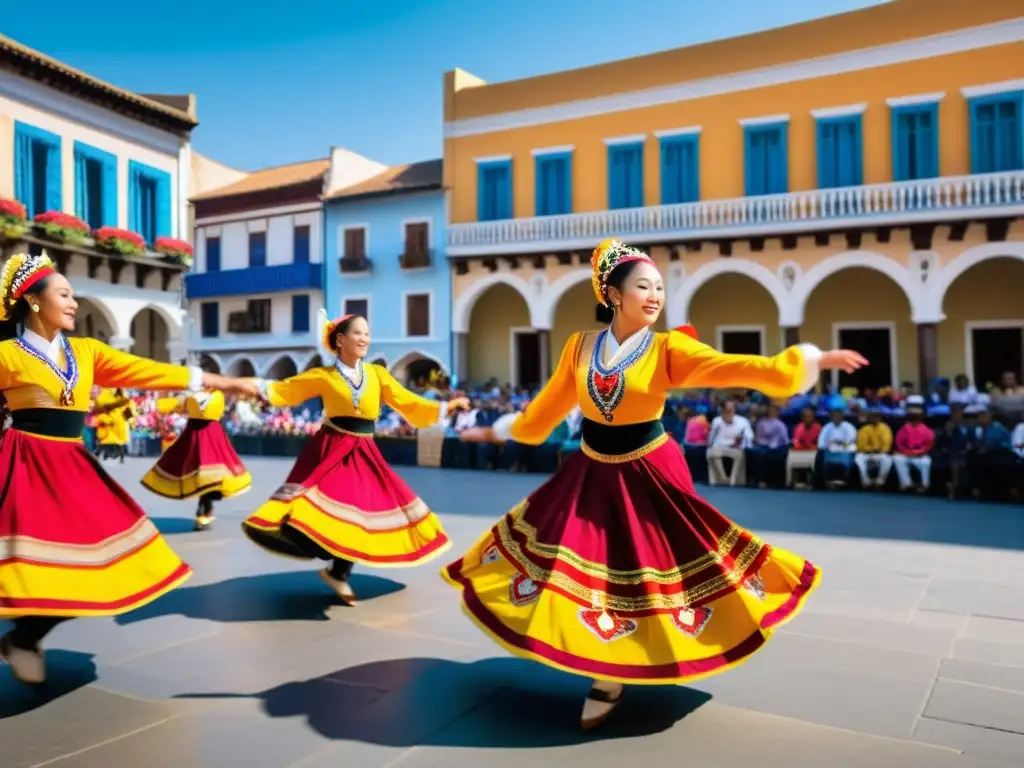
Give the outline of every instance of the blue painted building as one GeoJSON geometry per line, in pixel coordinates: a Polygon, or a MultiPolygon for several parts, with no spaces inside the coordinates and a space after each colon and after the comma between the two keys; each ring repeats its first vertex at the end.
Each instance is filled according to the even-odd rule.
{"type": "Polygon", "coordinates": [[[439,366],[446,374],[451,371],[451,276],[444,252],[446,213],[446,199],[442,184],[442,163],[441,159],[390,168],[367,180],[326,194],[324,216],[326,261],[325,300],[331,314],[357,313],[367,317],[371,328],[371,360],[382,361],[403,383],[425,374],[430,368],[439,366]]]}

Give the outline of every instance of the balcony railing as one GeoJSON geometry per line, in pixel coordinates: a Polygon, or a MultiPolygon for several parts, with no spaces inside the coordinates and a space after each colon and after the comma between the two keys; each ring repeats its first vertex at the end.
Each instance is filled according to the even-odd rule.
{"type": "Polygon", "coordinates": [[[360,273],[372,271],[372,261],[368,258],[364,256],[346,256],[339,258],[339,268],[341,273],[360,273]]]}
{"type": "Polygon", "coordinates": [[[618,236],[635,244],[707,239],[776,235],[842,227],[892,226],[938,220],[960,220],[983,216],[1008,216],[1024,214],[1024,171],[931,179],[832,189],[822,189],[784,194],[552,216],[449,225],[447,239],[450,257],[592,249],[602,239],[618,236]]]}
{"type": "Polygon", "coordinates": [[[304,290],[321,290],[323,286],[323,265],[318,263],[287,264],[264,267],[254,267],[212,272],[190,274],[186,276],[186,297],[191,300],[198,299],[304,290]]]}
{"type": "Polygon", "coordinates": [[[399,256],[399,264],[402,269],[413,269],[430,267],[433,262],[433,257],[434,253],[431,248],[426,250],[415,250],[404,253],[399,256]]]}

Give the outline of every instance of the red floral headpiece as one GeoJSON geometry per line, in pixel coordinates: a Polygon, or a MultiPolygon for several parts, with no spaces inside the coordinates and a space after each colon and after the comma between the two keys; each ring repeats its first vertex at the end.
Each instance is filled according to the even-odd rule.
{"type": "Polygon", "coordinates": [[[31,286],[56,271],[53,263],[49,256],[44,253],[38,256],[23,254],[16,254],[10,257],[0,272],[0,321],[11,320],[15,305],[31,286]]]}
{"type": "Polygon", "coordinates": [[[352,314],[346,314],[325,323],[322,330],[322,343],[325,350],[334,350],[333,339],[337,329],[340,325],[355,316],[352,314]]]}
{"type": "Polygon", "coordinates": [[[619,241],[613,240],[605,240],[593,251],[592,258],[593,273],[592,284],[597,302],[605,306],[610,306],[607,294],[607,279],[618,265],[631,261],[645,261],[653,263],[650,257],[644,252],[626,245],[619,241]]]}

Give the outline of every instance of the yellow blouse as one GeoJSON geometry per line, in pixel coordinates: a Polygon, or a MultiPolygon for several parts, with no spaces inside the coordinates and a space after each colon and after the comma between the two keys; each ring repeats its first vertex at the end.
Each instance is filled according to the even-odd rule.
{"type": "Polygon", "coordinates": [[[442,404],[418,396],[399,384],[387,370],[380,365],[363,363],[363,378],[358,399],[358,409],[354,403],[352,388],[333,366],[315,368],[284,380],[263,383],[263,391],[270,404],[275,407],[295,406],[317,397],[322,399],[326,418],[347,417],[375,420],[379,417],[382,404],[388,405],[404,417],[415,428],[428,428],[440,420],[442,404]]]}
{"type": "Polygon", "coordinates": [[[639,423],[661,419],[668,390],[688,388],[752,388],[772,398],[792,396],[811,387],[817,377],[817,363],[806,360],[810,347],[793,346],[774,356],[725,354],[682,333],[652,333],[645,344],[636,344],[632,353],[624,355],[625,367],[610,367],[602,361],[602,369],[594,367],[595,349],[602,332],[575,333],[566,343],[552,377],[511,426],[510,437],[517,442],[534,445],[542,443],[578,402],[584,418],[613,426],[639,423]]]}
{"type": "MultiPolygon", "coordinates": [[[[15,340],[0,341],[0,390],[4,393],[11,411],[32,408],[48,408],[84,412],[89,410],[91,391],[94,385],[110,389],[133,388],[152,390],[183,390],[188,388],[193,374],[188,367],[156,362],[117,350],[95,339],[75,337],[68,339],[77,369],[77,381],[72,388],[74,404],[61,405],[64,384],[42,353],[33,354],[15,340]]],[[[59,367],[67,371],[67,360],[62,352],[59,356],[59,367]]]]}
{"type": "Polygon", "coordinates": [[[200,393],[183,397],[160,398],[156,403],[156,409],[159,414],[166,415],[177,413],[184,413],[190,418],[214,421],[218,421],[223,417],[226,407],[223,393],[218,391],[210,393],[200,393]]]}

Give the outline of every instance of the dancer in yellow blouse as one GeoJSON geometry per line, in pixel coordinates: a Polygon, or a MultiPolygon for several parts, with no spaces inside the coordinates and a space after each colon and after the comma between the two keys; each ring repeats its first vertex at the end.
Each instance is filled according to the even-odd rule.
{"type": "Polygon", "coordinates": [[[253,384],[204,373],[200,370],[155,362],[117,351],[91,338],[68,338],[65,334],[74,330],[77,305],[70,285],[46,256],[13,255],[4,265],[0,277],[0,369],[0,390],[14,422],[0,437],[0,462],[4,475],[0,498],[0,618],[14,619],[14,629],[0,640],[0,656],[11,664],[16,678],[30,684],[45,680],[45,665],[40,643],[53,627],[69,617],[119,615],[148,603],[182,583],[191,573],[128,494],[100,467],[83,446],[82,437],[92,386],[174,390],[205,387],[251,392],[253,384]]]}
{"type": "Polygon", "coordinates": [[[123,465],[130,440],[130,427],[131,419],[134,414],[134,405],[121,388],[114,390],[103,390],[97,398],[94,411],[97,415],[97,440],[100,447],[100,457],[105,458],[118,458],[123,465]]]}
{"type": "Polygon", "coordinates": [[[357,598],[348,580],[354,562],[387,567],[413,566],[428,561],[450,548],[449,540],[436,516],[389,467],[373,441],[375,424],[383,404],[394,408],[414,427],[425,428],[444,421],[449,408],[469,405],[464,397],[446,403],[424,399],[406,390],[382,366],[364,363],[370,340],[368,323],[362,316],[348,315],[324,324],[323,345],[337,356],[336,365],[316,368],[282,381],[260,383],[266,400],[274,407],[294,406],[317,397],[322,398],[326,418],[318,434],[305,445],[284,485],[243,523],[243,530],[251,540],[270,551],[295,558],[328,560],[333,562],[320,575],[345,604],[354,604],[357,598]]]}
{"type": "Polygon", "coordinates": [[[664,285],[655,264],[642,252],[610,240],[594,250],[593,287],[610,327],[602,332],[573,334],[565,346],[551,379],[520,416],[495,424],[495,432],[526,444],[540,444],[578,402],[584,413],[581,452],[570,456],[553,477],[505,516],[462,557],[442,571],[446,579],[462,591],[463,608],[485,633],[511,652],[595,680],[582,712],[582,727],[591,728],[603,721],[620,700],[624,683],[673,684],[696,679],[734,667],[763,646],[773,629],[794,617],[818,582],[820,570],[799,556],[775,548],[730,521],[696,493],[680,447],[665,432],[660,421],[668,389],[752,387],[774,398],[809,390],[823,368],[853,370],[866,363],[858,353],[841,350],[823,353],[809,344],[792,347],[773,357],[722,354],[685,332],[654,333],[651,329],[664,307],[664,285]]]}
{"type": "Polygon", "coordinates": [[[157,402],[157,413],[164,416],[174,413],[187,413],[189,420],[182,433],[167,449],[141,482],[147,489],[166,498],[183,499],[199,496],[196,516],[196,531],[206,530],[214,520],[213,509],[214,502],[243,493],[251,488],[251,477],[240,459],[220,421],[224,414],[225,402],[221,392],[192,394],[186,398],[163,398],[157,402]]]}

